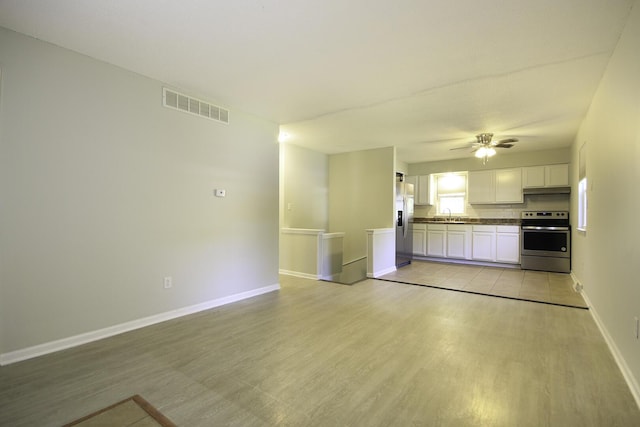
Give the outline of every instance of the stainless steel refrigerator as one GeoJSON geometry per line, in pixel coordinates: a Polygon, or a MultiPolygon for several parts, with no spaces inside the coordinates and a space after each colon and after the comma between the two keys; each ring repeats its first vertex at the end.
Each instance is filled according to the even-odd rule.
{"type": "Polygon", "coordinates": [[[395,200],[396,220],[396,266],[397,268],[411,263],[413,250],[413,238],[412,234],[414,205],[414,188],[413,184],[402,182],[396,182],[395,200]]]}

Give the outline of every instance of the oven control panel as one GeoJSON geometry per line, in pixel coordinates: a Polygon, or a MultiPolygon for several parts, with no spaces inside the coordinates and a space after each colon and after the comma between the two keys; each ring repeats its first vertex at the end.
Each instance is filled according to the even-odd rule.
{"type": "Polygon", "coordinates": [[[563,219],[568,220],[569,214],[567,211],[525,211],[521,213],[521,219],[553,220],[563,219]]]}

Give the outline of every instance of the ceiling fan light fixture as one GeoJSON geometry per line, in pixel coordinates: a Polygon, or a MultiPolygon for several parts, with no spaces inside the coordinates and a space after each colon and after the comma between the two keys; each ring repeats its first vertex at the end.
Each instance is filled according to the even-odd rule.
{"type": "Polygon", "coordinates": [[[488,158],[493,156],[496,154],[496,150],[492,147],[487,147],[483,146],[478,149],[475,154],[475,157],[479,158],[483,160],[483,164],[486,164],[488,158]]]}

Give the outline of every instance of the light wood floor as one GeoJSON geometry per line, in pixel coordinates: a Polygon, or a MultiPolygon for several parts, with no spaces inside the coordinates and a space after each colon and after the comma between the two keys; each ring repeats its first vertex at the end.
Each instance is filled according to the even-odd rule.
{"type": "Polygon", "coordinates": [[[258,426],[281,425],[304,426],[640,426],[640,412],[588,310],[497,298],[368,279],[351,286],[281,276],[282,290],[68,350],[0,368],[0,426],[57,426],[138,393],[180,426],[258,426]]]}
{"type": "Polygon", "coordinates": [[[463,291],[497,296],[586,308],[588,307],[581,295],[573,290],[573,281],[569,274],[494,267],[414,260],[411,264],[403,267],[392,273],[382,276],[383,279],[463,291]]]}

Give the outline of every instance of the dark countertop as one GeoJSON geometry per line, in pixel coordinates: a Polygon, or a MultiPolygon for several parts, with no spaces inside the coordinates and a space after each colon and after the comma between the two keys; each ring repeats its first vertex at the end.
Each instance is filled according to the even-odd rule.
{"type": "Polygon", "coordinates": [[[493,225],[520,225],[522,221],[518,218],[465,218],[459,221],[453,221],[449,222],[443,218],[434,218],[414,217],[413,222],[416,223],[423,223],[452,224],[460,224],[493,225]]]}

